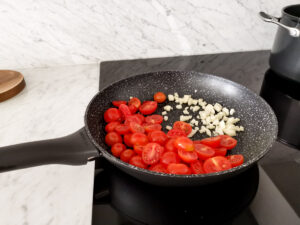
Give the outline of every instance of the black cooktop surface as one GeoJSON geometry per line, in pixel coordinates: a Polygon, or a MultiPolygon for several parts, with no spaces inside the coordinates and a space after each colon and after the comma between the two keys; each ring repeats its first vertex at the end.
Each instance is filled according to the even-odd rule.
{"type": "MultiPolygon", "coordinates": [[[[269,154],[256,166],[236,177],[218,184],[191,188],[164,188],[148,185],[134,179],[112,167],[104,160],[96,162],[92,225],[98,225],[161,224],[165,225],[172,224],[238,224],[249,225],[300,224],[300,151],[283,145],[276,142],[269,154]]],[[[142,73],[167,70],[197,71],[216,75],[229,79],[246,86],[255,92],[259,93],[265,73],[268,68],[268,51],[248,52],[174,57],[101,62],[100,67],[100,89],[118,80],[142,73]]]]}

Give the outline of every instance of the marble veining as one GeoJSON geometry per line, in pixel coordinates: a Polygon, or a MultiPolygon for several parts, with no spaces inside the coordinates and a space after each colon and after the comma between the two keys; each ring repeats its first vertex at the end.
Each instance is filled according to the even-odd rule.
{"type": "Polygon", "coordinates": [[[230,1],[216,0],[209,1],[203,0],[147,0],[142,1],[132,0],[63,0],[51,0],[47,1],[29,0],[1,0],[0,5],[1,32],[0,45],[0,68],[11,68],[46,67],[50,66],[94,63],[105,60],[197,54],[228,52],[246,50],[269,49],[272,45],[276,29],[275,25],[263,23],[257,16],[258,11],[264,10],[279,17],[281,8],[286,5],[299,3],[299,0],[234,0],[230,1]]]}
{"type": "MultiPolygon", "coordinates": [[[[98,63],[90,65],[71,66],[37,69],[26,69],[20,70],[25,76],[27,86],[20,94],[11,99],[0,104],[0,146],[10,145],[16,143],[60,137],[74,132],[82,127],[84,123],[84,113],[87,105],[92,97],[98,91],[99,67],[98,63]]],[[[0,173],[0,224],[11,225],[69,225],[90,225],[91,221],[92,199],[94,168],[94,162],[83,166],[49,165],[8,172],[0,173]]]]}

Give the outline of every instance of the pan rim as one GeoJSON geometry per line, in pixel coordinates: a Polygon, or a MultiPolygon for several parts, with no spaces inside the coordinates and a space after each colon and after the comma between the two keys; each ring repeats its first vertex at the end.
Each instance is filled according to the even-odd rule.
{"type": "Polygon", "coordinates": [[[100,155],[112,162],[126,167],[134,170],[140,173],[145,173],[152,176],[167,177],[172,177],[178,179],[183,179],[187,178],[194,179],[204,179],[210,177],[216,177],[222,175],[226,175],[231,174],[238,171],[241,172],[245,169],[252,166],[256,162],[258,162],[261,158],[267,154],[276,141],[278,132],[278,123],[277,118],[273,110],[267,102],[260,96],[245,86],[225,78],[211,74],[194,71],[164,70],[166,71],[156,71],[139,74],[134,75],[124,79],[120,79],[106,86],[100,90],[96,93],[87,106],[84,117],[85,129],[87,133],[90,140],[94,145],[100,152],[100,155]],[[212,77],[217,80],[222,81],[237,87],[244,90],[262,101],[262,102],[269,110],[272,116],[271,118],[274,120],[274,132],[272,136],[273,141],[262,151],[255,157],[246,162],[239,166],[232,168],[228,170],[218,172],[205,174],[193,174],[183,175],[160,173],[136,167],[128,163],[126,163],[115,157],[106,150],[101,147],[94,139],[89,129],[87,124],[88,116],[88,112],[91,105],[94,101],[102,92],[110,87],[122,82],[126,80],[134,79],[138,77],[142,77],[151,75],[160,74],[161,73],[196,74],[205,77],[212,77]]]}

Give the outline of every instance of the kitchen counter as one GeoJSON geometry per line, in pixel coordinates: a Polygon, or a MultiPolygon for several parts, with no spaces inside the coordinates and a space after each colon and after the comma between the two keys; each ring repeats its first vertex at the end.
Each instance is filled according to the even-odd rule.
{"type": "MultiPolygon", "coordinates": [[[[99,64],[88,65],[68,66],[51,68],[25,69],[18,70],[24,75],[27,86],[23,91],[15,97],[0,104],[0,145],[2,146],[31,141],[60,137],[74,132],[85,124],[83,118],[85,109],[91,98],[98,91],[99,71],[99,64]]],[[[53,165],[48,165],[8,172],[0,173],[0,224],[11,225],[65,225],[69,224],[76,225],[91,225],[92,196],[94,169],[94,163],[91,162],[83,166],[53,165]]]]}

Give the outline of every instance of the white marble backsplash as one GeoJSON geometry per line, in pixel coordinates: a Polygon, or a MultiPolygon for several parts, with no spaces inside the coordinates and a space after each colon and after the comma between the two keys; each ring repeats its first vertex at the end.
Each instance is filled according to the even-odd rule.
{"type": "Polygon", "coordinates": [[[280,15],[281,8],[286,5],[299,3],[299,0],[183,0],[52,0],[45,1],[33,0],[1,0],[0,5],[0,68],[10,68],[47,67],[51,66],[96,63],[104,60],[138,58],[192,54],[199,54],[264,49],[268,49],[272,46],[276,25],[262,23],[256,14],[263,9],[275,15],[280,15]]]}

